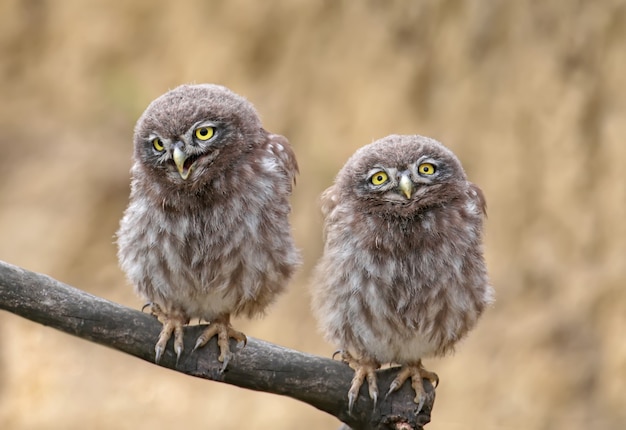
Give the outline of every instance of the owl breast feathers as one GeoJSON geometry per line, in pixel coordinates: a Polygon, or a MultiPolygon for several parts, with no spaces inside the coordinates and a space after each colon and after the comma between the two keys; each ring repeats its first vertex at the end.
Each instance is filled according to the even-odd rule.
{"type": "Polygon", "coordinates": [[[265,131],[253,106],[242,97],[221,86],[205,84],[180,86],[153,101],[140,118],[135,129],[130,202],[122,220],[118,234],[119,258],[121,266],[142,297],[156,306],[160,318],[169,321],[174,319],[177,328],[192,318],[223,322],[225,327],[231,314],[258,315],[283,291],[299,262],[299,256],[291,236],[289,199],[297,170],[295,156],[286,138],[265,131]]]}
{"type": "Polygon", "coordinates": [[[427,137],[393,135],[361,148],[351,157],[322,197],[326,241],[323,255],[315,270],[313,285],[313,309],[328,340],[359,357],[366,357],[378,363],[414,363],[425,357],[445,354],[472,328],[485,307],[493,299],[482,254],[482,234],[485,203],[481,190],[468,181],[458,160],[453,153],[438,142],[427,137]]]}

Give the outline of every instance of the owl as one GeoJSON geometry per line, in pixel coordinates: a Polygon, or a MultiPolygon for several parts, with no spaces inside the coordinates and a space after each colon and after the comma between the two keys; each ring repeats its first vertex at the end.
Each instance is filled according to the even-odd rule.
{"type": "Polygon", "coordinates": [[[283,290],[299,264],[300,258],[291,235],[289,199],[298,169],[294,153],[286,137],[267,132],[250,102],[221,85],[203,84],[180,86],[155,99],[140,117],[135,128],[130,200],[117,232],[118,258],[122,269],[163,326],[155,346],[155,361],[159,361],[172,334],[174,351],[179,359],[183,350],[183,327],[195,318],[210,323],[195,342],[195,350],[207,343],[210,338],[217,336],[223,372],[232,356],[229,346],[229,337],[245,343],[247,336],[231,327],[230,317],[240,315],[251,317],[262,314],[283,290]]]}
{"type": "Polygon", "coordinates": [[[356,371],[348,395],[348,404],[351,411],[365,378],[375,406],[379,394],[375,372],[383,363],[402,365],[386,395],[393,393],[410,377],[419,413],[425,400],[424,377],[436,385],[439,377],[422,366],[422,358],[440,356],[452,351],[456,343],[468,333],[493,297],[483,256],[482,238],[485,201],[481,189],[469,182],[457,157],[437,140],[417,135],[391,135],[359,149],[338,173],[333,185],[322,194],[322,210],[325,221],[325,244],[323,255],[314,270],[312,290],[312,307],[327,340],[338,345],[343,359],[356,371]]]}

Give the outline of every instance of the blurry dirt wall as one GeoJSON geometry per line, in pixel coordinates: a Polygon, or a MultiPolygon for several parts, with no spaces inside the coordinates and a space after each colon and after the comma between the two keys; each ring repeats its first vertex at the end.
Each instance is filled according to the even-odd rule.
{"type": "MultiPolygon", "coordinates": [[[[486,253],[498,301],[452,358],[425,361],[442,379],[430,429],[622,429],[626,427],[626,143],[626,1],[452,1],[165,1],[1,0],[0,13],[0,259],[41,272],[98,295],[137,308],[141,306],[117,266],[113,236],[127,200],[133,124],[151,99],[184,82],[219,82],[252,100],[269,130],[289,137],[299,158],[301,173],[292,201],[295,236],[305,261],[298,277],[264,320],[235,322],[249,335],[328,357],[334,348],[322,340],[309,313],[308,276],[321,250],[321,222],[317,198],[355,148],[391,133],[419,133],[437,138],[458,153],[472,181],[482,186],[488,201],[486,253]]],[[[5,313],[0,313],[0,429],[27,429],[252,428],[337,428],[338,422],[315,409],[281,397],[247,391],[176,374],[5,313]]]]}

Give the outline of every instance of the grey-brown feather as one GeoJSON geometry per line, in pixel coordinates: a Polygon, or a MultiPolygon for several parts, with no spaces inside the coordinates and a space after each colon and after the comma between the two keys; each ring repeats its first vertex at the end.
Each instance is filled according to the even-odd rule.
{"type": "Polygon", "coordinates": [[[436,141],[427,137],[392,135],[361,148],[347,162],[338,174],[334,184],[322,194],[322,209],[325,220],[325,250],[313,274],[313,308],[326,339],[357,356],[373,359],[380,363],[412,364],[424,357],[442,355],[452,350],[454,346],[474,325],[486,306],[493,300],[493,291],[489,283],[482,250],[482,237],[485,203],[481,190],[468,181],[459,161],[452,152],[436,141]],[[388,171],[411,171],[417,188],[411,199],[397,198],[398,191],[391,185],[388,191],[373,191],[365,179],[372,168],[384,168],[388,171]],[[415,165],[419,159],[428,159],[437,165],[438,177],[427,181],[415,175],[415,165]]]}
{"type": "Polygon", "coordinates": [[[117,233],[120,265],[143,298],[160,306],[163,310],[181,312],[189,318],[200,318],[210,321],[221,315],[240,314],[251,316],[262,314],[266,308],[285,288],[301,259],[291,236],[289,198],[298,169],[294,153],[287,139],[264,130],[253,106],[246,100],[220,85],[182,85],[153,101],[138,121],[135,132],[130,202],[117,233]],[[186,181],[181,178],[170,158],[154,153],[150,139],[154,134],[165,140],[185,140],[194,126],[204,120],[216,125],[216,138],[211,147],[193,146],[190,150],[205,151],[209,154],[198,165],[186,181]]]}

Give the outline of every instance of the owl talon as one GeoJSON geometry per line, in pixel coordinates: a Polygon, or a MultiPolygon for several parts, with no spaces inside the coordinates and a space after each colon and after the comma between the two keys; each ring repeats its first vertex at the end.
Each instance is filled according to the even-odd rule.
{"type": "Polygon", "coordinates": [[[165,323],[159,335],[158,341],[155,346],[155,362],[159,363],[168,341],[170,338],[174,329],[173,324],[169,323],[165,323]]]}
{"type": "Polygon", "coordinates": [[[360,389],[363,384],[364,380],[367,380],[369,396],[373,401],[373,409],[376,409],[379,394],[375,372],[380,366],[378,363],[372,360],[362,359],[354,359],[350,353],[346,351],[337,351],[342,353],[342,361],[348,364],[355,372],[348,394],[348,410],[350,414],[358,397],[360,389]]]}
{"type": "Polygon", "coordinates": [[[204,330],[198,338],[193,349],[194,352],[199,348],[205,346],[211,338],[217,334],[219,329],[217,324],[211,324],[208,328],[204,330]]]}
{"type": "Polygon", "coordinates": [[[241,337],[242,338],[238,340],[241,342],[243,342],[244,346],[244,348],[247,344],[247,337],[244,333],[240,332],[235,332],[238,333],[241,337]]]}
{"type": "Polygon", "coordinates": [[[439,384],[439,378],[437,374],[433,372],[431,372],[423,368],[422,368],[420,372],[422,378],[428,379],[430,381],[434,388],[437,388],[439,384]]]}
{"type": "Polygon", "coordinates": [[[150,302],[146,303],[142,308],[142,312],[146,307],[150,306],[150,314],[155,317],[160,321],[163,322],[166,317],[167,319],[167,315],[165,313],[158,304],[150,302]]]}
{"type": "Polygon", "coordinates": [[[375,369],[370,370],[372,371],[367,371],[366,376],[368,384],[368,389],[369,396],[373,401],[373,410],[376,409],[379,391],[378,390],[375,369]]]}
{"type": "Polygon", "coordinates": [[[218,361],[222,362],[222,365],[219,371],[220,374],[223,374],[225,371],[233,355],[229,350],[228,352],[224,353],[223,353],[218,357],[218,361]]]}
{"type": "Polygon", "coordinates": [[[369,394],[373,402],[373,406],[372,411],[376,410],[378,398],[378,391],[372,392],[371,387],[370,385],[370,389],[369,394]]]}
{"type": "Polygon", "coordinates": [[[157,364],[159,363],[163,353],[164,349],[163,347],[158,344],[156,345],[155,346],[155,363],[157,364]]]}
{"type": "Polygon", "coordinates": [[[355,369],[355,373],[348,394],[348,409],[351,414],[353,406],[358,397],[360,389],[365,379],[368,381],[368,389],[370,398],[374,401],[373,409],[376,408],[378,397],[378,392],[375,371],[379,366],[378,365],[364,364],[355,369]]]}
{"type": "Polygon", "coordinates": [[[426,399],[426,392],[423,383],[423,379],[429,380],[436,387],[439,381],[438,375],[425,369],[420,360],[415,364],[407,365],[403,366],[397,376],[392,382],[388,391],[386,397],[393,392],[398,390],[406,380],[410,378],[412,387],[415,392],[414,402],[417,404],[416,416],[421,411],[426,399]]]}
{"type": "Polygon", "coordinates": [[[422,395],[419,400],[420,401],[416,401],[417,397],[413,401],[417,403],[417,407],[415,411],[415,415],[418,416],[421,411],[425,402],[426,395],[422,395]]]}
{"type": "Polygon", "coordinates": [[[151,307],[151,314],[157,317],[157,319],[164,325],[159,335],[155,348],[155,362],[159,363],[169,340],[174,334],[174,350],[177,356],[177,363],[183,351],[183,335],[184,333],[183,326],[188,323],[189,319],[182,314],[176,313],[168,314],[161,310],[160,306],[156,304],[149,304],[151,307]]]}
{"type": "Polygon", "coordinates": [[[246,335],[232,328],[229,321],[229,317],[222,317],[211,322],[209,326],[198,338],[193,351],[205,345],[213,336],[217,335],[217,341],[220,352],[218,359],[219,362],[223,363],[219,373],[223,373],[226,369],[228,364],[233,356],[232,352],[230,351],[229,340],[231,338],[235,339],[238,343],[243,343],[243,347],[247,346],[247,339],[246,335]]]}
{"type": "Polygon", "coordinates": [[[348,394],[348,411],[351,416],[352,414],[352,412],[355,401],[358,396],[358,394],[354,394],[351,389],[348,394]]]}
{"type": "Polygon", "coordinates": [[[181,325],[176,325],[174,329],[174,349],[176,353],[177,357],[177,364],[184,349],[183,333],[183,326],[181,325]]]}
{"type": "Polygon", "coordinates": [[[179,339],[175,337],[174,348],[174,350],[176,354],[176,365],[177,367],[181,356],[184,349],[182,342],[182,335],[179,341],[179,339]]]}
{"type": "Polygon", "coordinates": [[[388,396],[393,392],[397,390],[400,386],[401,385],[397,382],[397,378],[395,379],[394,379],[390,385],[390,387],[385,396],[385,400],[387,400],[388,396]]]}
{"type": "Polygon", "coordinates": [[[342,350],[336,350],[332,355],[331,357],[334,361],[335,359],[335,357],[340,354],[342,355],[342,361],[345,362],[343,358],[344,351],[342,350]]]}

